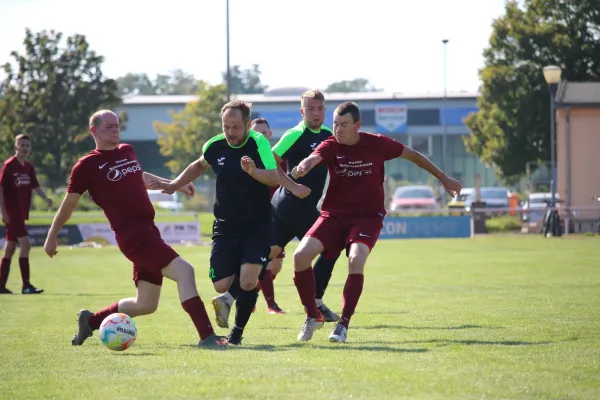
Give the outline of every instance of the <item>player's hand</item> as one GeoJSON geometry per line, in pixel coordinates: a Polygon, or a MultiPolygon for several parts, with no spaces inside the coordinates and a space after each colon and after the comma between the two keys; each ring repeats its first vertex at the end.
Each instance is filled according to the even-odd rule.
{"type": "Polygon", "coordinates": [[[462,189],[462,187],[461,183],[457,180],[453,178],[449,177],[445,177],[441,182],[448,194],[453,198],[459,195],[462,189]]]}
{"type": "Polygon", "coordinates": [[[250,157],[246,156],[245,156],[241,158],[241,166],[243,170],[247,173],[252,176],[255,172],[256,170],[256,166],[254,162],[250,157]]]}
{"type": "Polygon", "coordinates": [[[291,192],[293,195],[301,199],[303,199],[309,196],[311,192],[311,189],[305,186],[300,184],[296,184],[292,189],[291,192]]]}
{"type": "Polygon", "coordinates": [[[294,179],[297,179],[306,175],[308,171],[306,167],[303,162],[300,162],[291,172],[291,174],[294,179]]]}
{"type": "Polygon", "coordinates": [[[8,225],[10,223],[10,219],[8,215],[6,214],[8,213],[2,213],[2,220],[5,225],[8,225]]]}
{"type": "Polygon", "coordinates": [[[58,253],[57,249],[58,245],[58,242],[56,238],[54,238],[48,237],[45,242],[44,245],[44,250],[48,256],[52,258],[54,256],[58,253]]]}
{"type": "Polygon", "coordinates": [[[52,200],[53,199],[47,198],[45,199],[48,207],[51,207],[53,203],[52,200]]]}
{"type": "Polygon", "coordinates": [[[161,180],[155,179],[147,181],[145,186],[149,189],[154,190],[160,190],[163,192],[161,193],[169,194],[173,194],[178,189],[170,182],[165,182],[161,180]]]}
{"type": "Polygon", "coordinates": [[[195,193],[195,186],[192,184],[194,183],[188,183],[177,190],[183,193],[187,196],[189,197],[193,197],[195,193]]]}

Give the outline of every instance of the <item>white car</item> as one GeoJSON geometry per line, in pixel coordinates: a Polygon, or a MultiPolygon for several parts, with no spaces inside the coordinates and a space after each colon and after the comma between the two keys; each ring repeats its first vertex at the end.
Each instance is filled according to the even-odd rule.
{"type": "Polygon", "coordinates": [[[150,200],[156,207],[174,212],[183,210],[183,204],[179,198],[178,192],[171,194],[162,193],[161,190],[147,190],[150,200]]]}

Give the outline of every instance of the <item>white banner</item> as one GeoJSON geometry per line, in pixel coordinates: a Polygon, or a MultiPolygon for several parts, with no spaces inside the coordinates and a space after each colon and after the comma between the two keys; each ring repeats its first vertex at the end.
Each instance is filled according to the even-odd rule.
{"type": "MultiPolygon", "coordinates": [[[[159,230],[162,238],[165,242],[170,244],[191,243],[200,243],[200,224],[198,220],[193,222],[169,223],[157,223],[155,224],[159,230]]],[[[94,241],[103,244],[116,244],[115,236],[109,224],[105,223],[96,223],[92,224],[77,224],[84,241],[94,241]]]]}

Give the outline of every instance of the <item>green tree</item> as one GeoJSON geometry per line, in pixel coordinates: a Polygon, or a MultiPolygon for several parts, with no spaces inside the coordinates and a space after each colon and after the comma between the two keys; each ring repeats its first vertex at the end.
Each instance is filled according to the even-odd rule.
{"type": "MultiPolygon", "coordinates": [[[[258,94],[263,93],[268,87],[267,85],[263,85],[261,81],[261,73],[259,65],[255,64],[250,68],[246,69],[241,69],[240,65],[235,65],[230,68],[230,94],[258,94]]],[[[223,82],[227,84],[227,75],[225,71],[223,74],[223,82]]]]}
{"type": "Polygon", "coordinates": [[[202,152],[202,147],[206,141],[222,132],[220,111],[225,103],[226,91],[225,85],[221,84],[212,86],[203,81],[199,81],[198,100],[188,103],[181,112],[170,112],[173,121],[169,123],[154,121],[153,126],[158,135],[158,140],[161,154],[170,159],[166,164],[175,175],[181,172],[192,162],[198,159],[202,152]]]}
{"type": "MultiPolygon", "coordinates": [[[[25,52],[21,54],[15,51],[11,53],[12,61],[1,66],[7,76],[0,84],[0,141],[3,156],[13,153],[14,137],[21,133],[29,133],[33,138],[32,161],[42,176],[48,179],[46,184],[52,186],[64,185],[72,167],[78,158],[93,147],[88,125],[90,115],[100,109],[111,109],[121,104],[116,82],[105,78],[101,69],[103,58],[92,51],[84,35],[75,35],[62,40],[63,35],[56,31],[33,33],[27,28],[24,41],[25,52]]],[[[122,123],[126,123],[126,115],[122,114],[122,123]]]]}
{"type": "Polygon", "coordinates": [[[120,95],[183,95],[194,94],[198,88],[198,81],[193,74],[188,73],[180,69],[176,69],[166,74],[158,74],[154,79],[150,79],[146,73],[129,73],[124,76],[117,78],[119,88],[120,95]]]}
{"type": "Polygon", "coordinates": [[[507,2],[504,16],[495,20],[488,48],[484,50],[485,67],[479,72],[483,84],[478,102],[479,111],[471,114],[464,120],[471,133],[463,139],[467,150],[495,168],[500,178],[509,184],[517,181],[525,172],[527,161],[550,161],[550,117],[549,92],[543,77],[542,68],[547,65],[560,65],[563,69],[563,79],[574,81],[597,80],[600,76],[600,0],[526,0],[521,8],[516,1],[507,2]]]}
{"type": "Polygon", "coordinates": [[[335,82],[329,85],[324,91],[328,93],[365,92],[379,92],[383,89],[379,89],[370,83],[368,79],[361,78],[357,78],[352,80],[344,80],[335,82]]]}

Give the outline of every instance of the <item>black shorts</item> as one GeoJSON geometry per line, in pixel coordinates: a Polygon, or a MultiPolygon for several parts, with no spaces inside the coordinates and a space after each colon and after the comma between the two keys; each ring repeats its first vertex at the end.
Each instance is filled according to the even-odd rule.
{"type": "Polygon", "coordinates": [[[277,246],[283,248],[295,238],[302,239],[320,216],[319,212],[316,208],[309,210],[297,210],[293,213],[283,213],[273,210],[271,215],[271,229],[270,244],[273,246],[277,246]]]}
{"type": "Polygon", "coordinates": [[[214,283],[230,276],[239,274],[242,264],[261,264],[263,268],[259,277],[261,279],[269,261],[270,247],[268,241],[268,235],[260,232],[252,232],[244,234],[223,234],[213,236],[212,247],[211,251],[209,276],[214,283]]]}

